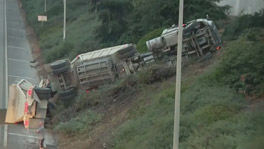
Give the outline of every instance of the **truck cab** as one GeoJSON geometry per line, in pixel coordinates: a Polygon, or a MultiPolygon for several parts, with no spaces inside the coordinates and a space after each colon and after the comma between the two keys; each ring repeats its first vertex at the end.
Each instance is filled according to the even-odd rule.
{"type": "MultiPolygon", "coordinates": [[[[221,39],[216,27],[213,21],[206,19],[196,19],[198,20],[193,20],[184,24],[183,33],[183,47],[182,56],[187,60],[194,60],[204,56],[208,53],[214,52],[219,49],[220,49],[221,39]]],[[[155,60],[160,60],[165,56],[177,55],[178,35],[178,27],[174,25],[170,28],[164,29],[160,37],[155,38],[146,42],[146,44],[148,48],[148,50],[152,52],[155,60]]]]}

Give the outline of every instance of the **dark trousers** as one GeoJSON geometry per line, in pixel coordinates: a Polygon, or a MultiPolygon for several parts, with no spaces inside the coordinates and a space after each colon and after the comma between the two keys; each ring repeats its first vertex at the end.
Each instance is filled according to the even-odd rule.
{"type": "Polygon", "coordinates": [[[44,139],[40,139],[38,140],[39,142],[39,146],[40,148],[44,148],[44,139]]]}

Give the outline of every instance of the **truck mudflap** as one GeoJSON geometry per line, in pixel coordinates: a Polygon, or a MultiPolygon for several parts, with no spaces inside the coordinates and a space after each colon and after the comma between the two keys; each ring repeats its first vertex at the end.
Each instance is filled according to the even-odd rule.
{"type": "Polygon", "coordinates": [[[7,110],[6,114],[5,123],[16,123],[23,122],[26,129],[27,128],[37,128],[39,123],[40,122],[44,122],[46,116],[48,101],[48,99],[40,100],[37,93],[35,91],[35,86],[33,85],[29,82],[25,80],[22,80],[16,84],[14,84],[10,85],[9,90],[9,97],[7,110]]]}

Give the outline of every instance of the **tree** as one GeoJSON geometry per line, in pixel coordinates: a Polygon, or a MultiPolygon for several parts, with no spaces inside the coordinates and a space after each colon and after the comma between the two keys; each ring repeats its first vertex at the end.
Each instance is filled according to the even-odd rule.
{"type": "MultiPolygon", "coordinates": [[[[178,0],[135,0],[131,1],[127,0],[90,0],[93,7],[93,11],[97,10],[96,11],[99,15],[99,20],[101,21],[101,25],[96,29],[96,33],[97,37],[103,41],[108,42],[114,42],[113,44],[129,42],[136,42],[143,36],[147,33],[153,30],[158,28],[171,26],[173,24],[177,24],[178,20],[178,0]]],[[[185,2],[185,6],[184,10],[185,16],[185,22],[195,19],[200,18],[205,18],[207,14],[214,20],[222,19],[226,17],[226,11],[230,8],[227,6],[219,6],[215,3],[221,0],[189,0],[185,2]]]]}
{"type": "Polygon", "coordinates": [[[128,0],[103,0],[99,1],[93,2],[95,5],[95,10],[97,11],[101,25],[97,27],[95,32],[98,38],[105,42],[109,42],[118,40],[120,37],[122,33],[126,31],[128,25],[126,19],[127,15],[131,12],[132,8],[133,8],[131,2],[128,0]]]}

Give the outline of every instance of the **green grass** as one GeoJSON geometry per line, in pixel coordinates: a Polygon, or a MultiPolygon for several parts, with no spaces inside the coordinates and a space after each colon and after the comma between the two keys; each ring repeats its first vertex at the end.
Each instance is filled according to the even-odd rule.
{"type": "Polygon", "coordinates": [[[224,56],[222,57],[221,64],[217,68],[215,72],[208,76],[211,80],[215,80],[220,83],[228,84],[238,92],[240,92],[246,95],[253,96],[257,97],[262,95],[264,91],[263,89],[264,85],[264,76],[262,75],[264,72],[264,58],[263,60],[264,50],[263,52],[264,47],[263,40],[264,30],[259,28],[249,30],[237,40],[230,42],[227,47],[224,56]]]}
{"type": "Polygon", "coordinates": [[[70,136],[74,136],[82,134],[88,133],[93,129],[97,122],[99,122],[101,118],[101,115],[91,111],[88,111],[84,113],[73,118],[66,122],[61,122],[56,126],[54,130],[60,133],[61,134],[70,136]]]}
{"type": "Polygon", "coordinates": [[[234,40],[239,39],[237,38],[247,30],[253,28],[262,27],[263,29],[264,23],[264,8],[263,10],[259,12],[254,14],[255,15],[243,15],[236,18],[229,24],[225,27],[225,30],[223,34],[223,38],[226,40],[234,40]]]}
{"type": "MultiPolygon", "coordinates": [[[[253,29],[248,31],[248,33],[240,37],[239,39],[228,44],[226,50],[221,58],[220,62],[210,69],[204,74],[188,83],[188,80],[183,82],[184,87],[182,91],[181,106],[180,146],[180,148],[200,149],[205,148],[215,149],[230,148],[236,148],[240,149],[249,148],[253,148],[260,149],[264,147],[264,143],[261,141],[264,130],[263,126],[264,122],[261,108],[253,110],[249,106],[248,100],[243,95],[255,97],[252,93],[256,93],[263,95],[263,90],[261,90],[263,82],[262,76],[263,56],[263,39],[262,30],[257,31],[253,29]],[[237,84],[242,81],[240,79],[242,74],[252,74],[245,77],[243,84],[237,88],[237,84]],[[253,80],[258,80],[257,83],[251,82],[253,80]],[[239,90],[243,87],[243,93],[239,90]],[[252,92],[246,92],[250,88],[252,92]]],[[[152,99],[150,104],[142,104],[142,99],[133,107],[130,113],[130,119],[125,122],[117,129],[113,138],[109,141],[113,148],[120,149],[126,148],[127,149],[139,148],[162,149],[172,148],[174,103],[174,85],[169,85],[160,92],[155,92],[143,93],[152,95],[148,98],[152,99]]]]}
{"type": "Polygon", "coordinates": [[[157,29],[156,29],[150,32],[145,35],[139,40],[137,44],[137,48],[140,53],[143,53],[148,51],[146,44],[146,40],[147,41],[160,36],[164,28],[159,28],[157,29]]]}
{"type": "MultiPolygon", "coordinates": [[[[181,146],[189,146],[194,142],[190,141],[196,132],[201,130],[202,128],[207,129],[222,121],[229,122],[235,119],[236,116],[246,105],[245,99],[241,96],[236,94],[233,90],[226,86],[210,85],[197,81],[183,92],[181,103],[181,133],[180,137],[181,141],[181,146]]],[[[174,87],[170,85],[164,88],[164,90],[158,93],[152,93],[151,99],[153,98],[151,104],[141,106],[131,113],[132,118],[121,125],[117,130],[115,138],[112,140],[112,144],[114,144],[114,148],[120,149],[123,148],[163,148],[172,148],[174,103],[174,87]]],[[[205,138],[216,133],[212,131],[202,138],[205,138]]],[[[214,141],[217,141],[216,137],[214,141]]],[[[219,140],[218,143],[222,143],[219,140]]]]}
{"type": "MultiPolygon", "coordinates": [[[[260,149],[264,148],[263,140],[264,126],[263,128],[264,120],[263,112],[259,109],[254,110],[249,108],[249,104],[244,95],[252,97],[261,97],[264,93],[264,75],[263,30],[258,28],[252,30],[251,27],[262,27],[262,20],[257,15],[253,17],[249,16],[243,17],[229,26],[225,33],[226,39],[239,39],[227,44],[228,45],[219,63],[203,75],[198,78],[190,78],[183,81],[181,105],[180,148],[201,149],[205,148],[212,149],[234,148],[243,149],[249,148],[260,149]],[[238,38],[242,33],[242,37],[238,38]]],[[[163,149],[172,148],[174,113],[174,84],[165,80],[175,74],[175,70],[158,66],[151,66],[150,68],[146,68],[136,75],[118,81],[113,84],[103,86],[98,89],[91,92],[88,97],[84,96],[71,107],[67,109],[61,108],[57,114],[55,119],[55,130],[61,134],[73,137],[83,134],[89,133],[100,121],[103,115],[87,109],[94,109],[106,106],[106,104],[111,104],[113,100],[124,101],[130,98],[136,101],[131,107],[127,116],[127,120],[115,129],[113,134],[107,142],[114,148],[119,149],[163,149]],[[157,92],[153,87],[158,81],[161,85],[157,92]]],[[[62,1],[49,1],[47,13],[43,13],[43,1],[27,0],[22,0],[27,16],[28,21],[34,28],[39,39],[40,46],[46,62],[50,62],[65,57],[74,58],[77,54],[93,50],[99,49],[102,45],[95,39],[94,30],[99,23],[96,14],[89,12],[89,3],[83,0],[69,1],[68,19],[67,22],[67,38],[65,44],[62,40],[62,30],[63,14],[62,1]],[[48,22],[44,23],[43,28],[37,20],[37,15],[47,14],[48,18],[48,22]]],[[[137,47],[140,53],[148,51],[144,42],[160,35],[163,29],[159,28],[147,34],[138,42],[137,47]]]]}
{"type": "MultiPolygon", "coordinates": [[[[197,77],[191,77],[183,80],[182,85],[180,128],[180,148],[201,149],[205,148],[212,149],[233,148],[244,149],[248,148],[261,149],[264,147],[262,134],[264,133],[264,117],[262,107],[251,108],[249,101],[244,95],[251,96],[251,94],[245,94],[238,90],[235,85],[239,79],[233,82],[232,78],[240,78],[243,73],[253,73],[256,78],[262,77],[261,68],[257,72],[255,68],[263,65],[261,57],[264,56],[262,52],[262,30],[257,33],[253,30],[238,39],[228,44],[219,61],[208,69],[205,73],[197,77]],[[249,66],[248,62],[254,64],[249,66]],[[241,69],[240,65],[245,66],[241,69]]],[[[86,117],[80,113],[88,109],[96,109],[113,103],[113,100],[127,103],[126,100],[133,100],[135,101],[131,106],[124,122],[114,130],[110,136],[106,136],[106,140],[107,144],[116,149],[163,149],[172,148],[174,113],[174,83],[167,79],[175,74],[175,69],[157,65],[153,65],[146,68],[137,74],[118,81],[113,84],[103,86],[98,89],[93,91],[86,97],[81,98],[72,108],[75,113],[58,125],[57,129],[71,136],[82,133],[85,128],[86,117]]],[[[264,93],[256,86],[255,90],[260,94],[264,93]]],[[[95,119],[95,126],[88,129],[94,128],[100,119],[95,119]]],[[[257,83],[261,84],[264,82],[260,79],[257,83]]],[[[60,115],[66,115],[63,111],[60,115]]],[[[102,136],[105,140],[105,136],[102,136]]],[[[246,81],[245,86],[247,87],[246,81]]]]}

